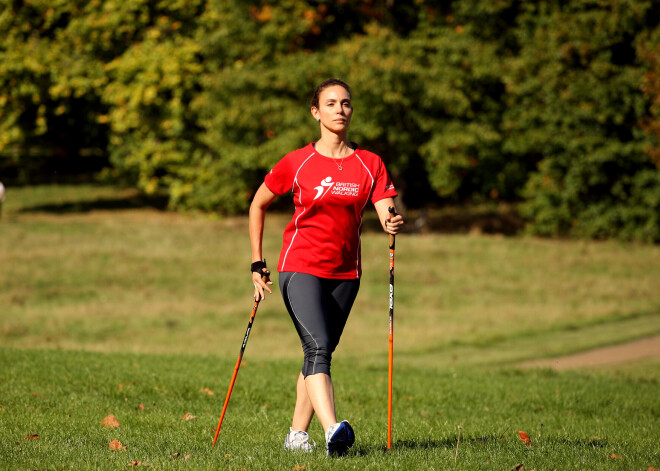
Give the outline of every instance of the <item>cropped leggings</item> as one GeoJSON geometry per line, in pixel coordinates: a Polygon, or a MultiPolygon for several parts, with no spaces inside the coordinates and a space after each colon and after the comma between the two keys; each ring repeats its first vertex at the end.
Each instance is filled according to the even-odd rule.
{"type": "Polygon", "coordinates": [[[303,377],[319,373],[324,373],[330,375],[330,367],[332,355],[339,341],[353,304],[358,292],[360,283],[359,279],[342,280],[326,279],[307,274],[295,272],[281,272],[279,278],[280,289],[286,306],[300,338],[304,355],[302,370],[303,377]]]}

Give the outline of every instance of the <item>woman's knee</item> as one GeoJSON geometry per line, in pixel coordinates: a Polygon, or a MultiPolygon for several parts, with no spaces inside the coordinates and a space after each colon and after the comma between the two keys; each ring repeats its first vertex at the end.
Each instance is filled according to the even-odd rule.
{"type": "Polygon", "coordinates": [[[308,345],[304,347],[304,363],[302,371],[303,376],[306,377],[311,374],[324,373],[330,375],[330,369],[332,357],[332,352],[333,350],[329,344],[315,344],[313,345],[308,345]]]}

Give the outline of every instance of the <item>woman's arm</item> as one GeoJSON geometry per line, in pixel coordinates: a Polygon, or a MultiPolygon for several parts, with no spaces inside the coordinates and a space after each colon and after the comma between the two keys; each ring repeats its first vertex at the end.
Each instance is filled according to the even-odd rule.
{"type": "MultiPolygon", "coordinates": [[[[262,247],[264,226],[266,210],[276,196],[265,184],[262,184],[256,193],[251,204],[249,214],[249,230],[252,258],[252,262],[263,261],[262,247]]],[[[268,277],[263,278],[259,273],[253,272],[252,275],[254,287],[254,297],[257,301],[265,299],[265,295],[264,290],[272,294],[272,290],[267,286],[272,284],[268,277]]]]}
{"type": "Polygon", "coordinates": [[[389,197],[377,201],[374,205],[383,228],[385,232],[391,235],[395,235],[399,233],[404,223],[403,217],[400,215],[392,216],[389,212],[389,207],[395,207],[393,198],[389,197]]]}

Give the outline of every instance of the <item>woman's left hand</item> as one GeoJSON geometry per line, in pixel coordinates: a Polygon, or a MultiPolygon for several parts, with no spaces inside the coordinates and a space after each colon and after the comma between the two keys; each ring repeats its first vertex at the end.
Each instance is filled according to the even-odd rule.
{"type": "Polygon", "coordinates": [[[391,208],[395,208],[393,198],[384,198],[384,199],[377,201],[374,205],[383,228],[385,232],[391,235],[395,235],[400,232],[404,223],[403,217],[395,212],[394,215],[388,211],[391,208]]]}
{"type": "Polygon", "coordinates": [[[391,235],[395,235],[400,232],[404,223],[403,217],[401,215],[397,214],[398,215],[390,216],[384,220],[384,228],[385,232],[391,235]]]}

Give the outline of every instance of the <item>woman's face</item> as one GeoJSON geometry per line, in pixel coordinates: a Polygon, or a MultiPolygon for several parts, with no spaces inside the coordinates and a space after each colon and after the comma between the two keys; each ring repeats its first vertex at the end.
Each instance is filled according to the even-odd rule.
{"type": "Polygon", "coordinates": [[[348,129],[353,111],[350,94],[345,88],[339,85],[333,85],[322,90],[319,96],[319,103],[318,107],[312,107],[311,111],[315,119],[320,120],[321,125],[333,132],[338,133],[344,132],[348,129]]]}

